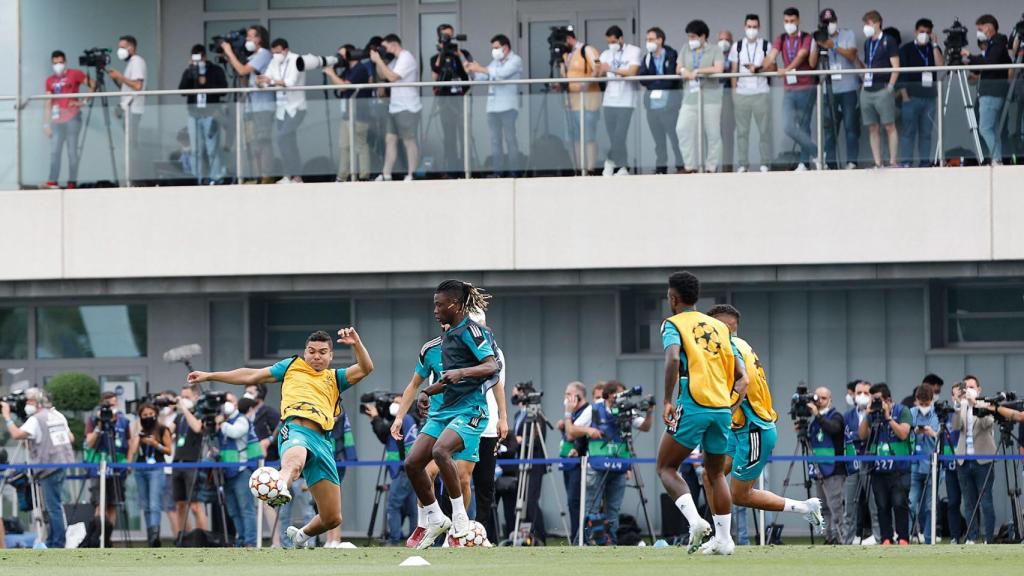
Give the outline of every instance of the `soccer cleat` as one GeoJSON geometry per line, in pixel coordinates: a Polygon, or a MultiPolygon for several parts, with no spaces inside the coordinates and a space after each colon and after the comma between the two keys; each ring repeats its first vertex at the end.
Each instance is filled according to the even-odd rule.
{"type": "Polygon", "coordinates": [[[451,536],[456,539],[464,537],[469,534],[472,526],[467,514],[464,512],[460,512],[452,515],[451,536]]]}
{"type": "Polygon", "coordinates": [[[416,548],[421,550],[429,548],[433,545],[437,538],[443,534],[447,533],[452,526],[452,521],[446,517],[442,517],[443,519],[441,523],[435,524],[429,524],[425,529],[423,537],[417,545],[416,548]]]}
{"type": "Polygon", "coordinates": [[[283,505],[288,503],[293,499],[288,488],[283,488],[276,497],[271,499],[267,501],[267,504],[274,508],[278,508],[283,505]]]}
{"type": "Polygon", "coordinates": [[[426,529],[423,527],[417,526],[414,531],[407,540],[406,547],[413,549],[418,547],[420,543],[423,539],[426,533],[426,529]]]}
{"type": "Polygon", "coordinates": [[[291,541],[294,548],[305,548],[310,549],[315,548],[316,540],[314,537],[310,537],[303,541],[299,541],[300,528],[293,526],[289,526],[286,531],[287,536],[291,541]]]}
{"type": "Polygon", "coordinates": [[[446,547],[453,548],[459,548],[464,547],[457,538],[453,537],[450,533],[446,537],[446,547]]]}
{"type": "Polygon", "coordinates": [[[701,547],[701,553],[705,555],[723,555],[727,556],[733,554],[735,549],[735,545],[733,541],[722,541],[717,538],[713,538],[701,547]]]}
{"type": "Polygon", "coordinates": [[[811,498],[806,501],[806,503],[811,510],[804,515],[804,517],[812,526],[817,528],[819,533],[824,534],[825,524],[821,511],[821,501],[817,498],[811,498]]]}
{"type": "Polygon", "coordinates": [[[690,541],[688,547],[688,554],[693,554],[705,543],[711,534],[711,525],[705,520],[702,517],[698,522],[690,527],[690,541]]]}

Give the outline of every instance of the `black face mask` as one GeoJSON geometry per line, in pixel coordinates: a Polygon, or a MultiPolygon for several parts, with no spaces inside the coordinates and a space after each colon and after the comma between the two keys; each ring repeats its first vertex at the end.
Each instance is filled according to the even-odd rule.
{"type": "Polygon", "coordinates": [[[140,422],[143,428],[148,430],[154,427],[156,423],[156,417],[150,417],[148,418],[140,418],[140,422]]]}

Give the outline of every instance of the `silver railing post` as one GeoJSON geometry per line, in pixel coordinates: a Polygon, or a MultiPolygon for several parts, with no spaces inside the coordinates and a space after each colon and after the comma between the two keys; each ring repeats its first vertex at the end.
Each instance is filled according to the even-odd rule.
{"type": "Polygon", "coordinates": [[[468,87],[463,92],[462,102],[463,106],[463,145],[464,167],[465,178],[470,180],[471,176],[470,137],[470,97],[468,87]]]}
{"type": "Polygon", "coordinates": [[[236,184],[242,184],[244,179],[243,170],[243,144],[244,140],[243,135],[244,127],[243,116],[244,108],[243,99],[237,96],[243,96],[236,94],[235,105],[235,140],[236,184]]]}
{"type": "MultiPolygon", "coordinates": [[[[816,157],[819,169],[824,169],[824,135],[823,112],[822,108],[824,99],[823,96],[823,85],[819,82],[816,86],[816,115],[817,153],[816,157]]],[[[834,117],[831,122],[835,122],[834,117]]],[[[836,146],[838,143],[834,143],[836,146]]]]}
{"type": "Polygon", "coordinates": [[[131,167],[132,155],[131,150],[132,146],[131,131],[131,106],[129,102],[128,106],[124,111],[124,130],[125,134],[124,138],[125,146],[124,154],[125,168],[125,178],[126,186],[132,186],[132,171],[131,167]]]}
{"type": "Polygon", "coordinates": [[[584,87],[579,93],[580,100],[579,109],[579,143],[580,175],[586,175],[587,157],[586,159],[585,128],[585,92],[589,85],[584,83],[584,87]]]}
{"type": "Polygon", "coordinates": [[[944,111],[943,88],[944,80],[938,80],[936,84],[937,88],[936,99],[936,120],[937,126],[936,133],[936,165],[942,167],[945,163],[944,136],[944,111]]]}
{"type": "Polygon", "coordinates": [[[354,94],[348,98],[348,123],[347,130],[348,134],[349,158],[349,178],[351,182],[357,181],[356,160],[355,129],[355,122],[357,101],[356,94],[354,94]]]}
{"type": "Polygon", "coordinates": [[[703,80],[700,80],[701,84],[698,88],[697,93],[697,137],[698,167],[697,172],[702,173],[705,171],[704,166],[705,162],[704,139],[704,130],[703,105],[704,101],[703,94],[703,80]]]}

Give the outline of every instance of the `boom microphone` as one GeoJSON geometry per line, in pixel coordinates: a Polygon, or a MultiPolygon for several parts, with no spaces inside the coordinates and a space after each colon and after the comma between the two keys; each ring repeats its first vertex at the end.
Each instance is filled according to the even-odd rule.
{"type": "Polygon", "coordinates": [[[168,363],[183,362],[187,363],[193,358],[202,354],[202,347],[198,344],[189,344],[170,349],[163,354],[163,360],[168,363]]]}

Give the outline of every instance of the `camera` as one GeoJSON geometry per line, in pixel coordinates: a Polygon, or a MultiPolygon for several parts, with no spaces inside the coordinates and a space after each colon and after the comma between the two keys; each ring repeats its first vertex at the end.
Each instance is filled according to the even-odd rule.
{"type": "Polygon", "coordinates": [[[116,418],[116,414],[113,407],[106,404],[101,404],[98,409],[96,417],[96,423],[101,431],[105,432],[112,429],[116,418]]]}
{"type": "Polygon", "coordinates": [[[828,21],[819,21],[817,29],[812,34],[813,39],[818,46],[819,50],[823,50],[827,52],[827,49],[823,49],[821,46],[824,42],[828,41],[831,36],[828,29],[828,21]]]}
{"type": "Polygon", "coordinates": [[[218,59],[221,63],[225,63],[223,44],[228,43],[237,57],[244,62],[247,51],[245,48],[247,33],[248,32],[244,29],[230,31],[224,35],[217,35],[212,37],[208,49],[208,53],[220,55],[218,59]]]}
{"type": "Polygon", "coordinates": [[[810,394],[806,385],[799,385],[792,397],[790,411],[789,413],[792,420],[806,420],[812,417],[811,409],[806,405],[816,402],[818,398],[816,394],[810,394]]]}
{"type": "Polygon", "coordinates": [[[368,415],[367,405],[373,405],[380,417],[389,420],[393,418],[391,414],[390,408],[392,404],[400,399],[402,395],[398,393],[385,391],[374,391],[363,394],[360,398],[361,405],[359,409],[361,414],[368,415]]]}
{"type": "Polygon", "coordinates": [[[568,45],[567,40],[570,32],[574,32],[573,26],[552,26],[547,41],[549,49],[550,59],[551,66],[562,61],[563,56],[571,51],[568,45]]]}
{"type": "Polygon", "coordinates": [[[457,34],[453,36],[446,33],[438,33],[438,43],[439,47],[438,52],[444,55],[458,56],[458,45],[455,41],[464,42],[469,38],[464,34],[457,34]]]}
{"type": "Polygon", "coordinates": [[[963,25],[957,17],[951,26],[943,31],[945,35],[945,54],[946,64],[952,66],[963,64],[961,51],[968,46],[968,30],[963,25]]]}
{"type": "Polygon", "coordinates": [[[85,50],[79,58],[79,65],[83,67],[91,67],[99,69],[104,69],[111,61],[111,50],[108,48],[91,48],[85,50]]]}
{"type": "MultiPolygon", "coordinates": [[[[992,396],[977,399],[978,402],[982,402],[994,406],[999,406],[1006,407],[1017,410],[1016,406],[1024,404],[1024,402],[1018,402],[1016,393],[1011,391],[1006,392],[1000,392],[992,396]]],[[[1002,416],[994,409],[983,408],[976,405],[972,411],[973,415],[979,417],[989,416],[990,415],[995,416],[997,420],[1002,420],[1002,416]]]]}
{"type": "Polygon", "coordinates": [[[147,394],[137,399],[126,401],[126,412],[130,414],[136,414],[140,407],[145,404],[151,404],[159,410],[163,408],[176,405],[175,400],[159,394],[147,394]]]}
{"type": "Polygon", "coordinates": [[[300,55],[296,62],[296,66],[299,71],[311,71],[329,67],[336,67],[339,62],[339,56],[335,54],[330,56],[322,56],[311,54],[300,55]]]}
{"type": "Polygon", "coordinates": [[[18,416],[23,422],[27,417],[25,412],[26,398],[24,391],[13,392],[1,398],[0,401],[4,402],[10,405],[12,412],[18,416]]]}
{"type": "Polygon", "coordinates": [[[933,408],[940,421],[944,420],[957,411],[948,401],[940,401],[933,404],[933,408]]]}
{"type": "Polygon", "coordinates": [[[516,384],[512,397],[513,404],[530,405],[540,404],[543,395],[543,391],[536,391],[533,381],[529,381],[516,384]]]}
{"type": "Polygon", "coordinates": [[[656,405],[653,395],[643,396],[642,386],[636,386],[625,390],[617,395],[610,411],[617,418],[619,426],[619,432],[622,437],[626,438],[632,435],[633,422],[638,418],[645,418],[650,410],[656,405]]]}
{"type": "Polygon", "coordinates": [[[207,391],[200,395],[195,404],[195,413],[200,417],[214,417],[222,413],[223,407],[226,402],[227,396],[227,391],[207,391]]]}

